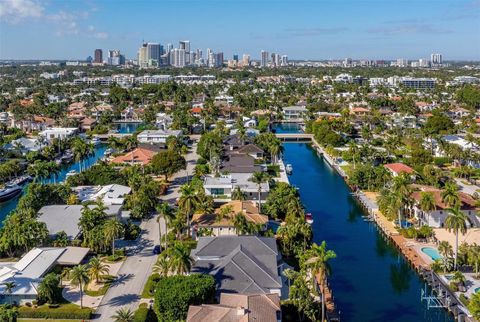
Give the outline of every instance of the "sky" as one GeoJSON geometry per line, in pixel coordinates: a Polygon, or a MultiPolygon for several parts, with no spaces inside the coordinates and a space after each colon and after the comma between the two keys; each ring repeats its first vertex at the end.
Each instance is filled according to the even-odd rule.
{"type": "Polygon", "coordinates": [[[445,60],[480,60],[480,0],[289,0],[79,0],[0,0],[0,59],[83,59],[92,55],[96,47],[105,51],[118,48],[128,58],[135,58],[142,41],[158,42],[164,45],[171,42],[177,48],[179,40],[190,40],[192,49],[201,48],[205,56],[207,47],[216,52],[224,52],[225,59],[230,59],[233,54],[250,54],[253,59],[258,59],[262,50],[288,55],[290,59],[341,59],[347,57],[355,59],[388,59],[405,58],[410,59],[429,58],[431,53],[442,53],[445,60]]]}

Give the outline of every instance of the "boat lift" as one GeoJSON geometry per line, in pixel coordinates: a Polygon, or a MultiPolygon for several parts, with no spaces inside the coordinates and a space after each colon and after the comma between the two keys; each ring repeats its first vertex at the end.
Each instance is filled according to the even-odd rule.
{"type": "MultiPolygon", "coordinates": [[[[436,296],[432,289],[429,294],[427,287],[425,283],[425,287],[421,289],[421,302],[426,301],[427,305],[427,309],[434,308],[445,308],[446,306],[442,303],[441,298],[442,297],[436,296]]],[[[449,298],[447,298],[446,301],[449,302],[449,298]]]]}

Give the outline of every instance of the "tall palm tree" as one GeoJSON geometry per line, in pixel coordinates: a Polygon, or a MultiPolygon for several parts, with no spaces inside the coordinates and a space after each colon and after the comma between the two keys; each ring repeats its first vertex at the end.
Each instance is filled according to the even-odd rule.
{"type": "Polygon", "coordinates": [[[186,222],[188,231],[188,235],[190,235],[190,217],[193,213],[198,202],[198,197],[197,192],[192,185],[188,184],[184,184],[186,185],[181,186],[180,191],[181,196],[180,196],[178,204],[180,209],[182,210],[186,217],[186,222]]]}
{"type": "Polygon", "coordinates": [[[170,270],[170,262],[166,255],[165,257],[164,254],[166,253],[163,253],[163,254],[159,256],[156,263],[153,268],[154,273],[155,272],[158,272],[161,276],[165,277],[169,275],[168,274],[170,270]]]}
{"type": "Polygon", "coordinates": [[[8,301],[10,304],[10,296],[13,292],[13,291],[16,287],[17,286],[15,282],[6,282],[2,284],[5,286],[4,290],[4,294],[7,298],[8,295],[9,301],[8,301]]]}
{"type": "Polygon", "coordinates": [[[467,215],[462,211],[458,205],[453,208],[449,208],[446,210],[450,213],[445,220],[445,227],[449,232],[453,230],[455,234],[456,238],[455,248],[455,252],[454,269],[457,270],[458,247],[458,236],[460,231],[463,234],[465,234],[467,230],[467,223],[466,225],[467,215]]]}
{"type": "Polygon", "coordinates": [[[88,269],[87,265],[78,265],[73,268],[70,273],[71,283],[74,286],[79,286],[80,294],[80,307],[83,308],[83,294],[84,286],[88,283],[89,279],[88,269]]]}
{"type": "Polygon", "coordinates": [[[474,267],[475,267],[475,274],[478,279],[479,275],[480,257],[480,246],[478,246],[475,244],[471,246],[470,245],[468,252],[468,263],[474,267]]]}
{"type": "Polygon", "coordinates": [[[177,243],[169,250],[170,260],[170,266],[171,270],[177,274],[185,274],[189,272],[193,263],[193,259],[190,255],[190,250],[185,244],[181,243],[177,243]]]}
{"type": "MultiPolygon", "coordinates": [[[[421,192],[421,196],[419,204],[422,211],[425,215],[425,213],[429,215],[430,212],[436,210],[436,204],[434,196],[432,192],[421,192]]],[[[427,224],[428,226],[429,219],[427,220],[427,224]]]]}
{"type": "Polygon", "coordinates": [[[133,322],[134,320],[134,314],[130,309],[126,308],[122,308],[115,311],[115,315],[111,316],[112,319],[116,322],[133,322]]]}
{"type": "Polygon", "coordinates": [[[103,228],[103,232],[105,236],[107,242],[111,242],[112,244],[112,256],[116,255],[115,254],[115,239],[119,237],[120,237],[124,230],[122,223],[118,220],[114,218],[110,219],[108,219],[104,224],[103,228]]]}
{"type": "Polygon", "coordinates": [[[261,172],[256,171],[258,172],[254,172],[250,180],[251,181],[257,184],[258,192],[259,214],[260,212],[261,214],[261,184],[267,182],[268,180],[268,176],[266,173],[259,171],[261,172]]]}
{"type": "Polygon", "coordinates": [[[393,179],[391,189],[394,199],[397,199],[401,206],[398,210],[398,215],[399,225],[402,229],[402,225],[401,221],[402,217],[402,210],[413,202],[411,196],[412,191],[410,187],[410,176],[404,173],[394,178],[393,179]]]}
{"type": "Polygon", "coordinates": [[[98,257],[94,257],[89,261],[88,266],[88,271],[89,279],[91,280],[95,280],[97,284],[98,283],[99,283],[102,278],[102,276],[108,274],[109,270],[109,265],[103,264],[98,257]]]}
{"type": "Polygon", "coordinates": [[[322,304],[322,317],[321,321],[325,321],[325,288],[327,276],[330,274],[331,270],[329,263],[330,260],[336,258],[335,252],[327,249],[327,246],[325,240],[319,245],[313,243],[310,249],[306,253],[307,258],[304,264],[307,268],[311,269],[313,283],[314,282],[315,284],[316,276],[318,276],[320,284],[320,288],[322,304]]]}
{"type": "Polygon", "coordinates": [[[239,186],[236,186],[232,192],[231,199],[234,200],[245,200],[245,194],[244,194],[239,186]]]}
{"type": "Polygon", "coordinates": [[[447,206],[452,208],[459,204],[460,200],[458,192],[458,187],[453,183],[447,183],[444,188],[444,189],[441,193],[442,202],[444,202],[447,206]]]}
{"type": "MultiPolygon", "coordinates": [[[[157,206],[157,211],[159,215],[158,214],[157,220],[159,232],[159,240],[160,250],[162,250],[162,242],[161,223],[161,219],[163,218],[165,222],[166,232],[167,234],[168,230],[168,225],[175,219],[175,215],[168,203],[164,202],[161,203],[161,204],[157,206]]],[[[166,237],[165,243],[165,247],[167,250],[168,246],[168,241],[166,237]]]]}

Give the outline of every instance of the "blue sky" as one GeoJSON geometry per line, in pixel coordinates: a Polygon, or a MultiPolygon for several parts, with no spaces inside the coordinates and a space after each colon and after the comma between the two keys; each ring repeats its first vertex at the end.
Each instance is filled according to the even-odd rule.
{"type": "Polygon", "coordinates": [[[234,54],[248,53],[254,58],[258,58],[262,49],[288,55],[290,59],[331,59],[349,57],[356,59],[428,58],[431,52],[443,53],[444,59],[471,59],[480,60],[480,0],[418,0],[414,1],[398,0],[312,0],[308,1],[250,0],[188,0],[0,0],[0,59],[84,59],[93,53],[94,48],[119,49],[129,58],[134,58],[142,40],[178,45],[178,40],[189,39],[193,49],[200,48],[206,53],[206,48],[225,52],[225,57],[229,58],[234,54]]]}

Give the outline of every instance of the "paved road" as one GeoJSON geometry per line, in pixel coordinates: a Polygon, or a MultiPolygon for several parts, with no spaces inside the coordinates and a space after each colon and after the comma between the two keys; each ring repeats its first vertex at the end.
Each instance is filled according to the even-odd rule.
{"type": "MultiPolygon", "coordinates": [[[[139,241],[129,250],[127,259],[119,270],[117,279],[103,298],[95,314],[95,321],[110,322],[114,320],[110,317],[120,308],[128,308],[133,311],[137,309],[140,302],[141,293],[148,278],[151,275],[157,256],[153,254],[153,246],[159,243],[157,216],[142,222],[141,226],[142,230],[142,235],[139,241]]],[[[183,170],[172,177],[173,182],[165,196],[161,199],[173,204],[179,195],[178,191],[180,186],[186,182],[192,176],[195,165],[198,158],[196,151],[197,144],[195,142],[186,157],[187,165],[187,169],[183,170]]],[[[162,218],[161,223],[162,235],[166,232],[165,224],[162,218]]]]}

